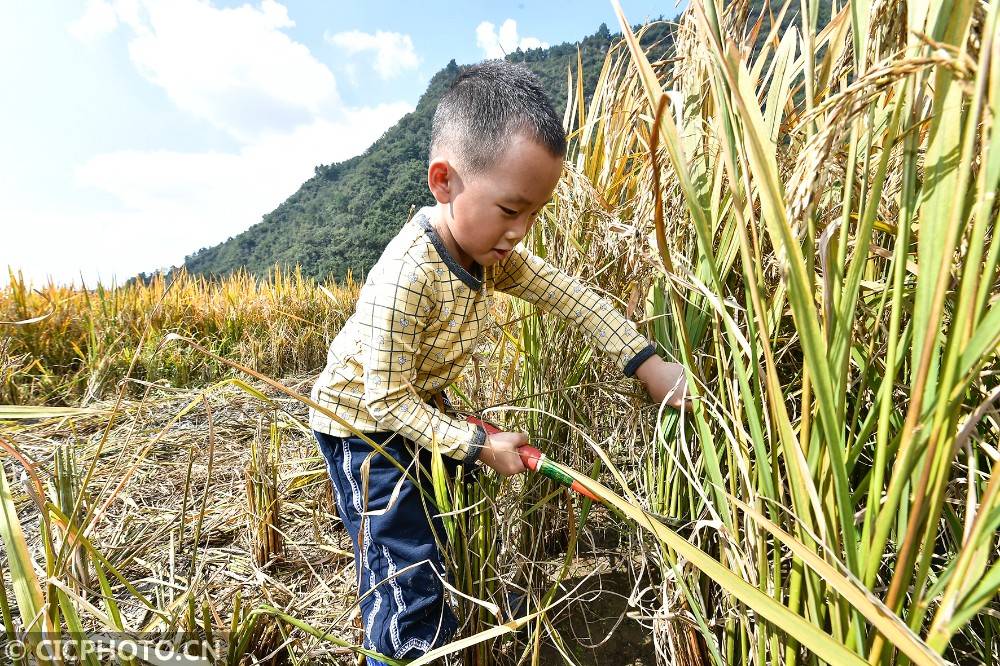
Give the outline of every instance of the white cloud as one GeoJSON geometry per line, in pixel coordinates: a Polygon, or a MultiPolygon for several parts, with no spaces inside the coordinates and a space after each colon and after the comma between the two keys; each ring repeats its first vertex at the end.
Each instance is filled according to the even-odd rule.
{"type": "Polygon", "coordinates": [[[92,43],[114,31],[118,24],[118,18],[114,6],[104,0],[89,0],[84,13],[80,18],[73,22],[67,27],[70,34],[79,41],[85,43],[92,43]]]}
{"type": "Polygon", "coordinates": [[[327,66],[316,59],[303,44],[296,42],[281,30],[295,25],[284,6],[273,0],[262,0],[259,6],[243,5],[230,9],[219,9],[202,0],[116,0],[112,5],[107,2],[91,3],[83,17],[70,28],[73,35],[85,39],[108,33],[107,25],[127,25],[131,32],[127,52],[141,76],[163,89],[175,106],[224,130],[245,142],[265,132],[287,130],[340,105],[334,76],[327,66]],[[115,24],[107,19],[107,9],[113,7],[115,24]]]}
{"type": "Polygon", "coordinates": [[[223,233],[236,233],[273,208],[311,176],[316,165],[343,160],[362,152],[402,115],[413,109],[407,102],[346,110],[338,120],[321,119],[284,134],[272,134],[246,146],[237,153],[208,152],[204,153],[121,151],[100,155],[88,161],[77,172],[78,184],[99,189],[113,195],[125,206],[138,211],[177,206],[200,209],[214,208],[217,214],[224,208],[243,207],[238,216],[242,220],[223,233]]]}
{"type": "Polygon", "coordinates": [[[416,53],[410,35],[392,32],[377,31],[373,34],[354,30],[324,36],[329,43],[343,49],[350,55],[371,51],[375,53],[374,68],[382,79],[390,79],[408,70],[416,69],[421,59],[416,53]]]}
{"type": "Polygon", "coordinates": [[[58,282],[79,281],[81,271],[90,286],[99,276],[106,284],[115,276],[119,283],[138,272],[182,263],[185,256],[244,231],[298,189],[312,175],[315,165],[341,161],[363,151],[413,106],[405,102],[347,110],[336,120],[317,120],[285,134],[270,134],[234,153],[185,153],[173,151],[121,151],[100,155],[88,161],[77,172],[77,184],[108,193],[121,205],[106,212],[81,213],[52,210],[0,210],[0,219],[14,221],[0,252],[0,285],[7,282],[6,264],[23,268],[26,277],[38,284],[50,275],[58,282]]]}
{"type": "Polygon", "coordinates": [[[531,48],[547,48],[549,44],[534,37],[518,37],[516,20],[507,18],[501,25],[498,33],[494,24],[488,21],[481,22],[476,29],[476,45],[483,50],[486,58],[502,58],[506,55],[520,48],[524,50],[531,48]]]}

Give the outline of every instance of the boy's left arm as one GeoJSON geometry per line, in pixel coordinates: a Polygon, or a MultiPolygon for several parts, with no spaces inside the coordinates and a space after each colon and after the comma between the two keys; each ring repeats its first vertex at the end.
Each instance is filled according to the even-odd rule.
{"type": "Polygon", "coordinates": [[[580,281],[569,276],[518,244],[507,258],[495,266],[495,288],[539,306],[544,310],[552,310],[584,329],[593,340],[617,361],[618,366],[626,376],[634,376],[643,382],[652,398],[658,402],[667,399],[670,406],[679,408],[686,392],[684,369],[681,365],[664,361],[656,355],[654,345],[606,298],[599,295],[580,281]]]}

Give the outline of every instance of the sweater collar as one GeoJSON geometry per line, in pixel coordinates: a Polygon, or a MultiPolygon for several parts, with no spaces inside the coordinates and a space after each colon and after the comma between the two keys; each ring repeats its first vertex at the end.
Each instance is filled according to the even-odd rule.
{"type": "Polygon", "coordinates": [[[418,223],[428,236],[441,258],[453,274],[474,291],[479,291],[483,283],[483,270],[481,265],[474,263],[472,272],[465,269],[453,256],[449,251],[438,233],[431,223],[427,213],[422,210],[416,214],[418,223]]]}

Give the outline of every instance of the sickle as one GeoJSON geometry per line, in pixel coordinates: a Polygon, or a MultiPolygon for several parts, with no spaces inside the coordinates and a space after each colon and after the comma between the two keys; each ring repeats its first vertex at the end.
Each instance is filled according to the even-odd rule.
{"type": "MultiPolygon", "coordinates": [[[[601,502],[600,498],[595,495],[564,471],[561,465],[548,458],[536,448],[529,445],[523,445],[518,448],[518,453],[525,467],[570,488],[576,492],[595,501],[601,502]]],[[[470,415],[466,419],[471,423],[481,426],[489,434],[495,434],[502,431],[493,424],[470,415]]]]}

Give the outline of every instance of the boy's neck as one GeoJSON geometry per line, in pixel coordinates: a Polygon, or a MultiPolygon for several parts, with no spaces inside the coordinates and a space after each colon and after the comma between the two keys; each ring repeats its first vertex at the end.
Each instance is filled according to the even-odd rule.
{"type": "Polygon", "coordinates": [[[449,213],[447,204],[438,203],[434,208],[431,217],[431,225],[435,230],[454,260],[471,274],[474,274],[475,261],[463,251],[452,236],[448,222],[449,217],[449,213]]]}

